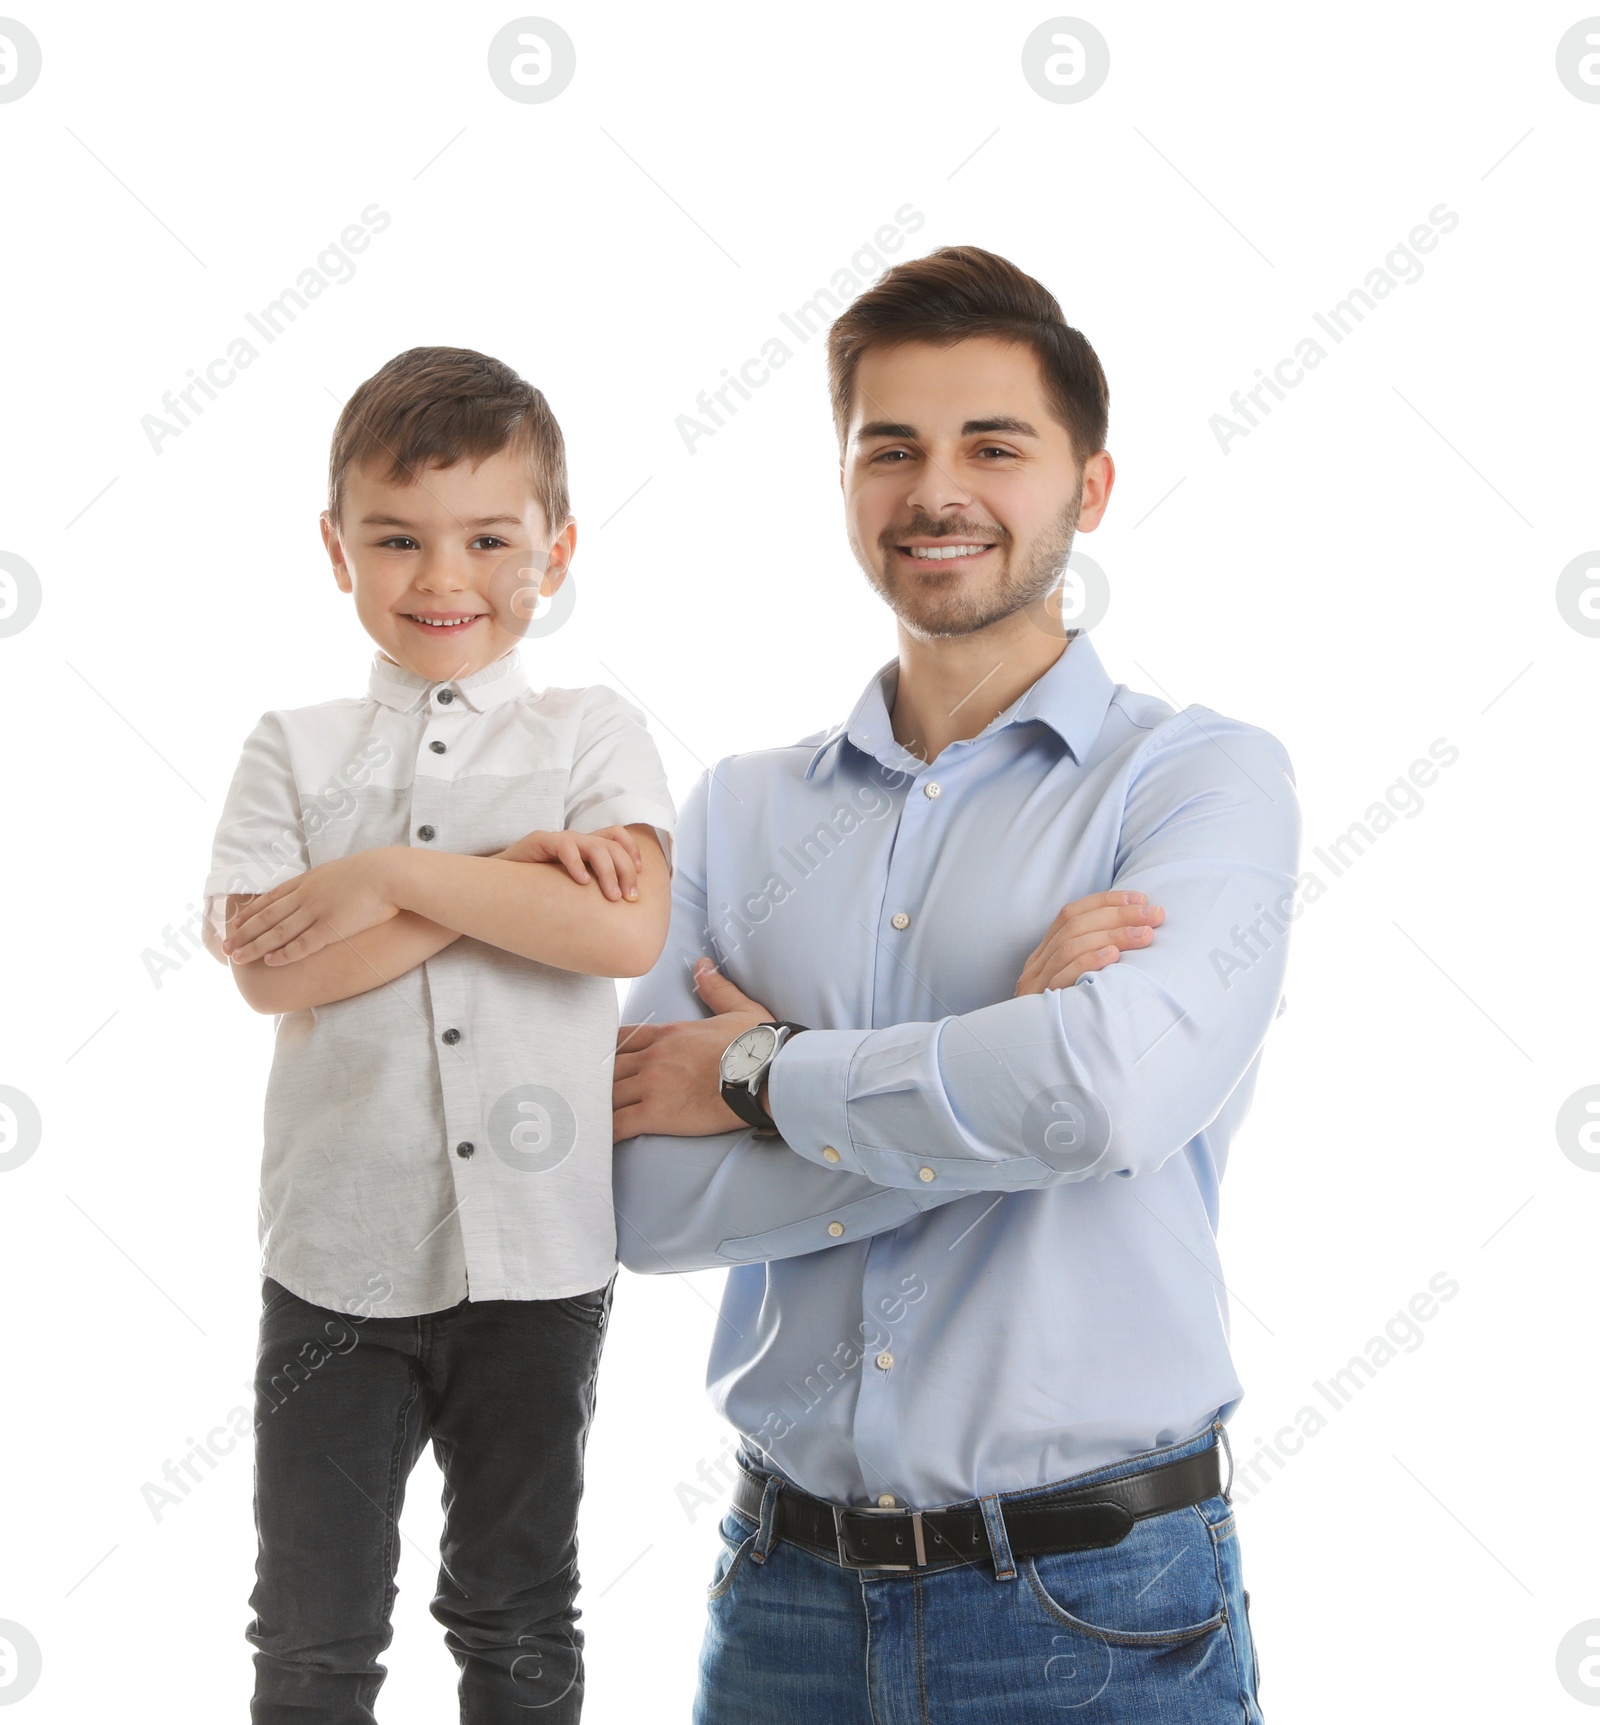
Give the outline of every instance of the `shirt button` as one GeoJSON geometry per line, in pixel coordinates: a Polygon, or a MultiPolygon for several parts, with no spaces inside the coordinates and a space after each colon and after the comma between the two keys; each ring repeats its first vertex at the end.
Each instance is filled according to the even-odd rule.
{"type": "Polygon", "coordinates": [[[931,1168],[925,1166],[919,1169],[919,1179],[925,1183],[933,1181],[936,1177],[935,1171],[931,1168]]]}
{"type": "Polygon", "coordinates": [[[436,836],[436,830],[431,824],[423,824],[417,828],[417,837],[425,842],[433,840],[436,836]]]}
{"type": "Polygon", "coordinates": [[[463,1159],[469,1158],[474,1154],[475,1146],[471,1141],[463,1141],[456,1146],[456,1155],[463,1159]]]}
{"type": "Polygon", "coordinates": [[[941,793],[942,788],[938,782],[930,782],[924,786],[924,795],[930,799],[936,799],[941,793]]]}
{"type": "Polygon", "coordinates": [[[442,1041],[449,1045],[456,1045],[461,1039],[460,1029],[452,1027],[445,1030],[442,1034],[442,1041]]]}
{"type": "Polygon", "coordinates": [[[822,1155],[824,1160],[830,1163],[838,1163],[840,1159],[840,1155],[836,1148],[829,1146],[825,1146],[822,1151],[822,1155]]]}
{"type": "Polygon", "coordinates": [[[877,1501],[877,1506],[884,1509],[896,1507],[896,1500],[893,1494],[883,1493],[878,1496],[877,1501]]]}
{"type": "Polygon", "coordinates": [[[443,688],[437,691],[436,696],[437,701],[442,704],[447,705],[451,704],[455,697],[453,691],[448,688],[443,688]]]}
{"type": "Polygon", "coordinates": [[[827,1232],[832,1236],[836,1238],[842,1236],[845,1231],[844,1223],[837,1221],[833,1221],[828,1224],[827,1232]]]}
{"type": "Polygon", "coordinates": [[[894,1358],[891,1352],[886,1351],[878,1353],[874,1361],[878,1369],[886,1372],[890,1370],[894,1363],[894,1358]]]}
{"type": "Polygon", "coordinates": [[[898,931],[902,931],[909,927],[911,919],[907,913],[901,912],[893,914],[890,920],[892,927],[898,931]]]}
{"type": "Polygon", "coordinates": [[[446,750],[447,745],[442,740],[435,740],[429,743],[430,750],[437,754],[443,754],[446,750]]]}

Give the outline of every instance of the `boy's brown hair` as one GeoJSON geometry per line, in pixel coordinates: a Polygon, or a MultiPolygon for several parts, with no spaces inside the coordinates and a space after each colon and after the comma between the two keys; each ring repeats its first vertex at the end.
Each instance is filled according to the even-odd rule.
{"type": "Polygon", "coordinates": [[[411,483],[431,464],[449,466],[463,459],[478,461],[509,449],[526,459],[531,493],[542,509],[551,535],[559,532],[571,517],[563,436],[543,394],[504,363],[470,349],[419,346],[397,355],[356,388],[339,416],[330,451],[328,510],[337,525],[344,498],[346,476],[352,467],[370,465],[391,483],[411,483]]]}
{"type": "Polygon", "coordinates": [[[1067,324],[1057,300],[1036,280],[1002,257],[973,246],[952,246],[896,265],[875,285],[861,294],[831,325],[828,338],[828,362],[833,411],[842,449],[850,419],[857,366],[866,350],[920,341],[942,346],[973,337],[988,336],[1024,344],[1036,354],[1051,411],[1068,430],[1078,464],[1104,448],[1109,418],[1109,389],[1095,351],[1079,331],[1067,324]]]}

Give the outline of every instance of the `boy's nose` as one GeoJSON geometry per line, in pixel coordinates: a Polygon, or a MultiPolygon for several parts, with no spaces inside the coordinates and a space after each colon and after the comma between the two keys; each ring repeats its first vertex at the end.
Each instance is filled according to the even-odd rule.
{"type": "Polygon", "coordinates": [[[448,557],[431,559],[425,562],[415,578],[415,584],[419,590],[426,592],[459,592],[471,587],[470,575],[465,566],[448,557]]]}

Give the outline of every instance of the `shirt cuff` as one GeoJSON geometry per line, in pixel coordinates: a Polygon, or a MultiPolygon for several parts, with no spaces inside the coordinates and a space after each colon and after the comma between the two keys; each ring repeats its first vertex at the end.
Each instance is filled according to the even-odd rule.
{"type": "Polygon", "coordinates": [[[925,1208],[917,1193],[883,1190],[804,1219],[751,1236],[721,1240],[717,1248],[719,1257],[736,1265],[797,1256],[872,1237],[916,1218],[925,1208]]]}
{"type": "Polygon", "coordinates": [[[773,1060],[767,1078],[769,1111],[790,1149],[821,1166],[865,1175],[859,1153],[851,1142],[848,1115],[848,1077],[860,1045],[873,1032],[869,1030],[807,1030],[788,1039],[773,1060]]]}

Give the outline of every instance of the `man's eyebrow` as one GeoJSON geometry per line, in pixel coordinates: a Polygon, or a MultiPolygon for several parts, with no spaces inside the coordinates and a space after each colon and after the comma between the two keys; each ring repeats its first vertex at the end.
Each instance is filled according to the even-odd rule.
{"type": "MultiPolygon", "coordinates": [[[[518,527],[522,525],[520,517],[509,514],[499,514],[463,521],[457,524],[465,528],[480,529],[503,525],[518,527]]],[[[361,526],[390,526],[411,529],[415,525],[403,518],[385,514],[372,513],[362,517],[361,526]]]]}
{"type": "MultiPolygon", "coordinates": [[[[962,426],[961,435],[1010,434],[1037,438],[1039,434],[1032,424],[1012,416],[994,416],[989,418],[967,420],[962,426]]],[[[919,436],[914,426],[899,422],[877,421],[864,424],[857,433],[857,439],[863,441],[875,438],[888,438],[914,440],[919,436]]]]}
{"type": "Polygon", "coordinates": [[[1037,438],[1039,434],[1033,425],[1021,419],[1009,416],[998,416],[985,419],[967,421],[962,428],[962,436],[985,434],[1011,434],[1037,438]]]}

